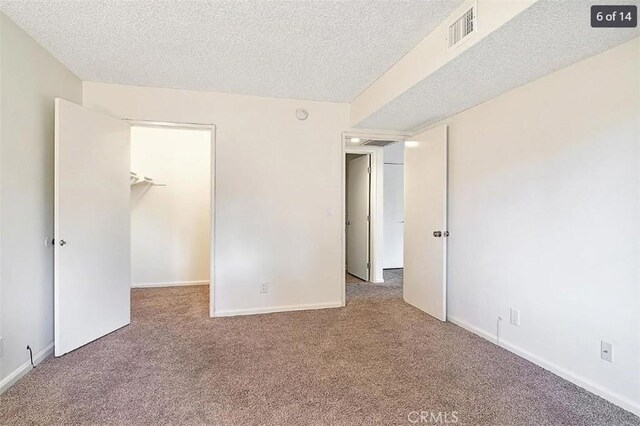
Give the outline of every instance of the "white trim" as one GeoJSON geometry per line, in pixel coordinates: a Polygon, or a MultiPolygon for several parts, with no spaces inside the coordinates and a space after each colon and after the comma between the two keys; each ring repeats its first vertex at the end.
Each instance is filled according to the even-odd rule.
{"type": "Polygon", "coordinates": [[[209,289],[209,316],[214,318],[215,308],[215,281],[216,277],[215,272],[215,252],[216,218],[217,217],[216,210],[217,203],[216,198],[216,154],[217,128],[214,124],[211,131],[210,168],[211,187],[210,188],[210,241],[209,245],[210,255],[210,263],[209,278],[210,282],[209,289]]]}
{"type": "MultiPolygon", "coordinates": [[[[383,199],[384,195],[383,180],[383,147],[352,144],[346,140],[354,135],[363,139],[384,138],[402,141],[406,140],[406,134],[390,132],[344,131],[342,135],[341,165],[342,185],[341,211],[342,223],[342,257],[340,265],[340,274],[344,278],[346,269],[346,186],[346,154],[353,153],[370,155],[371,178],[370,193],[371,216],[370,225],[370,265],[368,281],[375,283],[383,283],[383,237],[382,233],[383,219],[383,199]]],[[[346,304],[346,280],[342,278],[342,297],[343,305],[346,304]]]]}
{"type": "MultiPolygon", "coordinates": [[[[640,416],[640,405],[624,396],[605,388],[582,376],[568,370],[548,360],[501,339],[499,346],[537,365],[566,380],[571,382],[584,389],[603,398],[612,403],[636,415],[640,416]]],[[[497,345],[496,338],[490,333],[457,318],[448,316],[447,320],[452,323],[461,327],[497,345]]]]}
{"type": "MultiPolygon", "coordinates": [[[[397,140],[398,142],[407,140],[413,134],[401,132],[399,132],[378,130],[358,129],[357,130],[343,131],[343,142],[345,142],[347,138],[354,136],[363,139],[376,139],[397,140]]],[[[358,146],[357,144],[352,146],[358,146]]]]}
{"type": "Polygon", "coordinates": [[[346,217],[345,213],[346,207],[346,153],[356,153],[371,154],[371,189],[370,200],[372,207],[377,207],[371,209],[370,256],[371,267],[369,277],[370,282],[379,284],[384,283],[382,267],[383,263],[383,234],[377,230],[378,222],[382,231],[384,206],[383,201],[384,193],[383,182],[384,164],[383,147],[351,144],[346,139],[355,136],[364,139],[383,139],[405,141],[410,135],[406,133],[390,132],[377,130],[357,129],[359,130],[342,131],[341,169],[342,181],[341,215],[342,219],[342,256],[340,264],[340,275],[342,279],[342,306],[346,306],[346,282],[345,278],[346,264],[346,217]]]}
{"type": "Polygon", "coordinates": [[[322,309],[343,307],[344,305],[341,300],[336,302],[312,304],[308,304],[283,306],[276,306],[260,308],[255,308],[232,310],[217,310],[215,313],[215,317],[224,317],[244,315],[262,314],[283,312],[307,310],[313,310],[322,309]]]}
{"type": "Polygon", "coordinates": [[[191,123],[185,122],[169,122],[146,120],[137,120],[125,118],[123,120],[128,122],[132,126],[146,127],[165,128],[183,129],[202,130],[208,130],[212,131],[216,129],[214,124],[191,123]]]}
{"type": "Polygon", "coordinates": [[[130,288],[154,288],[166,287],[189,286],[195,286],[208,285],[211,283],[207,280],[203,281],[188,281],[168,282],[146,283],[132,283],[130,288]]]}
{"type": "MultiPolygon", "coordinates": [[[[4,393],[7,390],[20,379],[33,369],[29,360],[15,370],[1,381],[0,382],[0,394],[4,393]]],[[[33,360],[35,365],[40,364],[44,360],[53,354],[54,345],[53,341],[42,350],[35,355],[33,360]]]]}

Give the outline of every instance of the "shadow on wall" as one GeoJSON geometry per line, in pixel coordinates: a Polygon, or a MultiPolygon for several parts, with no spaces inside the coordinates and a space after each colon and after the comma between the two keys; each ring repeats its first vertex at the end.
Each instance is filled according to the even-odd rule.
{"type": "Polygon", "coordinates": [[[135,185],[131,186],[131,209],[134,209],[141,201],[147,193],[152,187],[152,185],[144,184],[139,185],[135,185]]]}

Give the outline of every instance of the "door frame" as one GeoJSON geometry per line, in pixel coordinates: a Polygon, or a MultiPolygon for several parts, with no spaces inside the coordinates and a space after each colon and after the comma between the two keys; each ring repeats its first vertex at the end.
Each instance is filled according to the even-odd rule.
{"type": "Polygon", "coordinates": [[[342,305],[346,305],[346,282],[345,278],[346,264],[346,154],[369,154],[371,159],[370,196],[370,224],[369,241],[370,247],[369,254],[370,260],[369,281],[375,283],[383,283],[382,269],[383,245],[383,212],[384,208],[383,165],[384,159],[382,147],[370,146],[351,143],[349,138],[356,137],[363,139],[393,139],[399,141],[404,141],[411,135],[404,133],[373,131],[361,130],[363,131],[342,131],[341,167],[342,185],[341,209],[342,243],[342,256],[340,266],[340,271],[342,283],[342,305]]]}
{"type": "Polygon", "coordinates": [[[215,124],[205,123],[170,122],[147,120],[125,119],[131,126],[171,129],[200,130],[210,130],[210,176],[211,180],[210,191],[210,233],[209,252],[210,256],[209,287],[209,317],[215,317],[215,306],[214,302],[215,292],[215,230],[216,214],[215,210],[216,206],[216,175],[215,170],[216,132],[217,128],[215,124]]]}

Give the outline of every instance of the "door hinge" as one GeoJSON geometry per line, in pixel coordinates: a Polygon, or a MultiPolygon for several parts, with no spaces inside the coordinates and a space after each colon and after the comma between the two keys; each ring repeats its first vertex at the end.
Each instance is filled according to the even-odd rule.
{"type": "Polygon", "coordinates": [[[371,172],[371,167],[369,167],[371,166],[367,167],[367,173],[370,174],[371,172]]]}
{"type": "Polygon", "coordinates": [[[370,269],[370,264],[371,263],[367,262],[367,267],[366,265],[367,269],[370,269]]]}
{"type": "Polygon", "coordinates": [[[371,219],[370,215],[368,213],[367,217],[367,221],[370,221],[371,219]]]}

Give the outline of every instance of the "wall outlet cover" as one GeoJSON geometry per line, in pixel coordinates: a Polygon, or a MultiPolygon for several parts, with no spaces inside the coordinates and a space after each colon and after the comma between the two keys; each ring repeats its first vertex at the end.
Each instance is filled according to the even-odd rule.
{"type": "Polygon", "coordinates": [[[601,359],[608,362],[613,363],[613,346],[610,342],[602,341],[601,342],[601,359]]]}
{"type": "Polygon", "coordinates": [[[519,326],[520,324],[520,313],[519,309],[514,308],[510,308],[510,323],[514,325],[519,326]]]}
{"type": "Polygon", "coordinates": [[[268,293],[269,291],[269,283],[267,282],[265,282],[260,284],[260,293],[268,293]]]}

